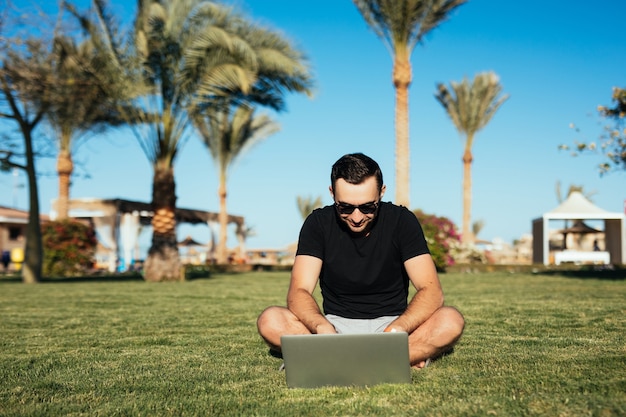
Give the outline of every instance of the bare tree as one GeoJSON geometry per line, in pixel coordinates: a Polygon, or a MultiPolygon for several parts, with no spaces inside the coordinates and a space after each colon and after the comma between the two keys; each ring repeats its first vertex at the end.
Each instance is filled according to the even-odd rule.
{"type": "Polygon", "coordinates": [[[25,171],[28,179],[29,205],[28,225],[26,229],[25,260],[22,270],[22,279],[24,283],[38,283],[42,277],[43,249],[41,234],[40,215],[37,178],[35,163],[34,134],[35,130],[41,123],[53,97],[48,89],[51,72],[50,54],[40,39],[29,39],[23,42],[19,39],[11,39],[3,38],[0,60],[0,90],[3,102],[0,112],[0,117],[14,122],[23,141],[23,158],[10,148],[0,149],[0,163],[5,169],[17,168],[25,171]]]}

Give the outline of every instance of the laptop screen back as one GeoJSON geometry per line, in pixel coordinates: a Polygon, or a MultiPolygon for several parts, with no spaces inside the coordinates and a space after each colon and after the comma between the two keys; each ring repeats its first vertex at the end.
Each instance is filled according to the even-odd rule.
{"type": "Polygon", "coordinates": [[[397,333],[348,334],[299,335],[282,336],[281,341],[287,383],[288,387],[311,388],[325,386],[367,386],[384,383],[411,383],[411,376],[408,347],[408,333],[399,332],[397,333]]]}

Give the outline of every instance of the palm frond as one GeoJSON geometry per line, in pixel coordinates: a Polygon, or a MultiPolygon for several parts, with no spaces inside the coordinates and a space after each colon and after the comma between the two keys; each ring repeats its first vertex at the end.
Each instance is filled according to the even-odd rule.
{"type": "Polygon", "coordinates": [[[323,206],[322,199],[319,195],[314,199],[310,196],[307,197],[297,196],[297,206],[303,220],[305,220],[308,216],[314,210],[323,206]]]}
{"type": "Polygon", "coordinates": [[[458,131],[470,137],[483,128],[491,119],[504,102],[509,98],[509,94],[502,94],[502,87],[496,74],[492,72],[484,72],[476,75],[472,83],[466,77],[460,82],[451,82],[451,89],[442,84],[438,84],[436,98],[444,108],[458,131]]]}
{"type": "Polygon", "coordinates": [[[217,166],[218,170],[223,173],[227,172],[235,160],[256,144],[278,131],[279,125],[265,115],[255,116],[255,108],[243,105],[224,108],[208,107],[202,113],[198,112],[193,115],[193,121],[217,166]]]}
{"type": "Polygon", "coordinates": [[[467,2],[467,0],[352,0],[369,26],[384,43],[390,51],[412,51],[417,43],[421,42],[424,36],[430,32],[440,24],[444,22],[454,9],[467,2]]]}

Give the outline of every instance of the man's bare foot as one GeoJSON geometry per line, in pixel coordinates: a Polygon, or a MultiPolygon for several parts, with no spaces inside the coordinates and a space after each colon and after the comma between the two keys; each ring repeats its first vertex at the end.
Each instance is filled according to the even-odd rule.
{"type": "Polygon", "coordinates": [[[412,366],[412,368],[417,369],[421,369],[425,368],[430,364],[431,360],[429,359],[427,359],[427,360],[419,362],[416,364],[412,366]]]}

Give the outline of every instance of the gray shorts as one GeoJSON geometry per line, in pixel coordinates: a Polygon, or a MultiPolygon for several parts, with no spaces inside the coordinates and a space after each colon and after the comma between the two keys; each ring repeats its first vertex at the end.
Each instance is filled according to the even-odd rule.
{"type": "Polygon", "coordinates": [[[325,316],[335,328],[339,334],[345,334],[374,333],[382,333],[386,327],[399,316],[384,316],[372,319],[353,319],[341,317],[336,315],[329,314],[325,316]]]}

